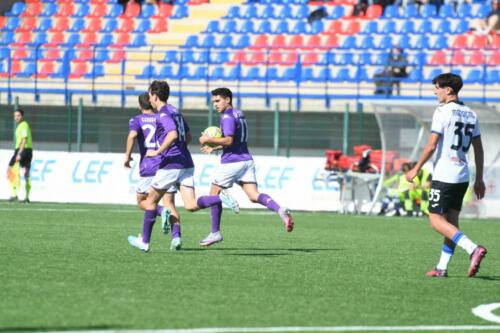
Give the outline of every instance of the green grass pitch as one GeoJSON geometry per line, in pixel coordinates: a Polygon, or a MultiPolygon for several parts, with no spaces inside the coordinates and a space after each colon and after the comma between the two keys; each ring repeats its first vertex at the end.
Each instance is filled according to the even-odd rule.
{"type": "Polygon", "coordinates": [[[483,325],[493,324],[474,316],[470,310],[481,304],[500,302],[500,261],[499,220],[461,220],[462,230],[473,240],[487,247],[489,252],[477,277],[470,279],[466,277],[469,259],[465,251],[458,249],[450,265],[448,279],[425,278],[425,272],[437,264],[442,238],[431,229],[426,218],[395,218],[298,212],[294,214],[296,229],[287,234],[278,216],[263,210],[244,210],[238,216],[225,209],[222,224],[225,241],[207,249],[198,247],[198,241],[206,236],[210,227],[208,211],[193,213],[182,211],[183,251],[169,251],[170,236],[162,235],[158,224],[154,228],[150,253],[143,253],[127,244],[127,236],[142,231],[142,212],[131,206],[60,204],[18,204],[0,203],[1,242],[0,265],[0,332],[32,330],[147,329],[214,327],[338,326],[367,325],[483,325]]]}

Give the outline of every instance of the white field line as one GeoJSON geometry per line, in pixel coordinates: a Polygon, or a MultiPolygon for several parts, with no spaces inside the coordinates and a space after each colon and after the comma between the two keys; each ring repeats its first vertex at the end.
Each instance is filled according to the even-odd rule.
{"type": "MultiPolygon", "coordinates": [[[[113,209],[91,208],[59,208],[37,207],[33,207],[25,206],[23,207],[0,207],[0,211],[35,211],[58,212],[90,212],[94,213],[98,211],[100,212],[117,213],[131,213],[136,214],[141,211],[138,209],[124,208],[126,209],[113,209]]],[[[269,211],[255,211],[247,210],[240,213],[240,214],[245,215],[272,215],[277,213],[269,211]]],[[[210,214],[210,210],[204,209],[203,210],[197,211],[196,214],[210,214]]]]}
{"type": "Polygon", "coordinates": [[[492,312],[499,308],[500,308],[500,303],[493,303],[489,304],[486,304],[480,305],[472,309],[472,313],[477,316],[483,319],[491,322],[498,323],[500,324],[500,316],[496,315],[492,312]]]}
{"type": "Polygon", "coordinates": [[[107,330],[77,331],[66,331],[62,332],[55,331],[46,333],[251,333],[266,333],[270,332],[274,333],[299,332],[383,332],[406,331],[496,331],[500,331],[500,325],[420,325],[416,326],[319,326],[315,327],[311,326],[273,327],[245,327],[223,328],[202,328],[180,329],[135,330],[107,330]]]}

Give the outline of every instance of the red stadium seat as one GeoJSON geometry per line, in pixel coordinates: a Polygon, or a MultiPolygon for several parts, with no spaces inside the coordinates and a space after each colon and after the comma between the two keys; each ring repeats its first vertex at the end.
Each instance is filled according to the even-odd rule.
{"type": "Polygon", "coordinates": [[[60,60],[61,58],[61,53],[59,49],[54,47],[50,47],[49,49],[48,47],[45,53],[44,58],[39,61],[51,61],[60,60]]]}
{"type": "Polygon", "coordinates": [[[55,32],[50,35],[48,39],[48,43],[44,45],[47,46],[52,46],[52,47],[60,45],[65,43],[65,41],[64,34],[61,32],[55,32]]]}
{"type": "Polygon", "coordinates": [[[42,64],[40,69],[38,72],[37,76],[40,78],[46,78],[50,75],[54,73],[55,69],[54,62],[50,61],[47,61],[42,64]]]}
{"type": "Polygon", "coordinates": [[[121,16],[123,18],[134,18],[140,14],[141,10],[141,6],[137,3],[134,1],[129,1],[127,4],[125,11],[121,16]]]}
{"type": "Polygon", "coordinates": [[[492,66],[496,66],[500,65],[500,50],[495,50],[488,58],[487,64],[492,66]]]}
{"type": "Polygon", "coordinates": [[[330,34],[339,34],[343,32],[343,21],[341,20],[335,20],[337,21],[332,21],[325,33],[330,34]]]}
{"type": "Polygon", "coordinates": [[[309,37],[305,46],[307,48],[321,48],[322,46],[321,42],[322,44],[321,36],[319,35],[313,35],[309,37]]]}
{"type": "Polygon", "coordinates": [[[285,48],[286,46],[286,39],[284,35],[278,35],[276,36],[275,36],[271,43],[271,47],[276,48],[285,48]]]}
{"type": "Polygon", "coordinates": [[[87,74],[88,70],[86,61],[81,63],[76,63],[76,64],[71,66],[71,72],[67,78],[74,79],[83,77],[83,75],[87,74]]]}
{"type": "Polygon", "coordinates": [[[88,20],[86,25],[84,29],[83,29],[80,31],[85,33],[88,32],[97,32],[101,30],[102,28],[102,22],[101,18],[93,18],[90,20],[88,20]]]}
{"type": "Polygon", "coordinates": [[[37,19],[34,17],[28,16],[30,17],[25,17],[22,21],[21,25],[16,29],[16,32],[29,32],[33,31],[36,27],[37,19]]]}
{"type": "Polygon", "coordinates": [[[456,36],[452,43],[451,48],[456,49],[466,49],[468,46],[468,39],[467,35],[459,35],[457,36],[456,36]]]}
{"type": "Polygon", "coordinates": [[[315,64],[319,61],[319,58],[318,53],[314,52],[312,52],[304,55],[302,59],[302,65],[307,66],[315,64]]]}
{"type": "Polygon", "coordinates": [[[21,17],[31,16],[33,17],[37,16],[41,13],[43,8],[41,2],[34,2],[26,5],[26,9],[25,10],[21,15],[21,17]]]}
{"type": "MultiPolygon", "coordinates": [[[[19,61],[12,61],[11,64],[11,70],[10,77],[12,77],[16,75],[17,73],[21,72],[21,62],[19,61]]],[[[4,68],[5,70],[5,72],[0,72],[0,77],[1,77],[5,78],[9,76],[7,69],[8,68],[4,68]]]]}
{"type": "Polygon", "coordinates": [[[28,51],[24,48],[18,48],[13,50],[12,59],[15,60],[21,60],[25,59],[28,55],[28,51]]]}
{"type": "Polygon", "coordinates": [[[323,47],[330,48],[330,47],[334,47],[338,46],[338,40],[337,35],[329,35],[327,39],[323,45],[323,47]]]}
{"type": "Polygon", "coordinates": [[[269,46],[268,37],[267,35],[259,35],[251,47],[254,48],[266,48],[269,46]]]}
{"type": "Polygon", "coordinates": [[[477,49],[485,49],[488,45],[488,37],[486,36],[474,36],[474,37],[471,43],[470,48],[477,49]]]}
{"type": "Polygon", "coordinates": [[[171,4],[163,3],[165,2],[160,2],[158,8],[158,10],[156,14],[151,17],[154,19],[161,19],[169,17],[172,15],[173,7],[171,4]]]}
{"type": "Polygon", "coordinates": [[[352,20],[347,20],[347,24],[345,25],[344,26],[343,34],[351,35],[356,34],[360,32],[360,24],[359,20],[355,19],[350,19],[352,20]]]}
{"type": "Polygon", "coordinates": [[[437,50],[432,56],[429,62],[430,65],[443,65],[447,63],[447,57],[445,52],[441,50],[437,50]]]}
{"type": "Polygon", "coordinates": [[[71,3],[75,0],[58,0],[56,1],[60,4],[64,4],[71,3]]]}
{"type": "Polygon", "coordinates": [[[130,34],[126,33],[122,33],[118,35],[118,36],[115,43],[110,46],[113,47],[125,47],[129,45],[131,41],[131,39],[130,34]]]}
{"type": "Polygon", "coordinates": [[[20,32],[16,34],[15,42],[10,45],[17,46],[22,46],[32,41],[32,33],[30,32],[20,32]]]}
{"type": "Polygon", "coordinates": [[[378,4],[372,4],[367,8],[365,16],[361,18],[370,19],[375,19],[381,16],[383,11],[382,6],[378,4]]]}
{"type": "Polygon", "coordinates": [[[283,63],[283,52],[280,50],[272,50],[269,55],[269,64],[273,65],[277,64],[278,65],[282,65],[283,63]]]}
{"type": "Polygon", "coordinates": [[[117,63],[123,61],[125,58],[125,50],[119,48],[115,50],[111,56],[110,59],[106,60],[106,62],[115,63],[117,63]]]}
{"type": "Polygon", "coordinates": [[[109,1],[107,0],[90,0],[90,4],[105,4],[109,1]]]}
{"type": "Polygon", "coordinates": [[[296,35],[294,36],[293,36],[287,46],[290,48],[299,48],[299,49],[304,47],[304,38],[300,35],[296,35]]]}
{"type": "Polygon", "coordinates": [[[167,32],[168,30],[168,23],[167,19],[155,19],[151,29],[150,28],[149,33],[160,33],[167,32]]]}
{"type": "Polygon", "coordinates": [[[489,48],[494,49],[500,49],[500,34],[496,34],[491,37],[492,38],[491,42],[489,46],[489,48]]]}
{"type": "Polygon", "coordinates": [[[97,5],[93,5],[91,11],[88,15],[89,18],[102,17],[106,15],[107,9],[106,5],[102,4],[95,4],[97,5]]]}
{"type": "Polygon", "coordinates": [[[89,32],[91,33],[87,33],[83,34],[82,41],[81,43],[76,46],[80,47],[88,47],[97,44],[98,40],[98,37],[96,33],[94,32],[89,32]]]}
{"type": "Polygon", "coordinates": [[[74,12],[74,5],[71,3],[64,3],[60,4],[58,12],[53,16],[55,17],[67,17],[71,16],[74,12]]]}
{"type": "Polygon", "coordinates": [[[465,62],[465,57],[464,53],[460,50],[455,50],[452,55],[451,60],[451,64],[454,65],[465,65],[466,61],[465,62]]]}
{"type": "Polygon", "coordinates": [[[467,63],[469,65],[482,65],[486,63],[486,61],[483,52],[481,51],[476,50],[471,54],[467,63]]]}
{"type": "Polygon", "coordinates": [[[266,60],[266,56],[265,51],[261,51],[259,50],[251,53],[249,59],[243,63],[253,65],[261,64],[265,64],[266,60]]]}
{"type": "Polygon", "coordinates": [[[238,64],[238,63],[242,64],[247,63],[247,59],[246,58],[247,52],[240,50],[236,52],[233,57],[229,63],[232,64],[238,64]]]}
{"type": "Polygon", "coordinates": [[[5,23],[5,16],[0,16],[0,29],[4,27],[5,23]]]}
{"type": "Polygon", "coordinates": [[[65,17],[58,18],[55,22],[54,26],[50,29],[49,28],[49,32],[63,32],[69,29],[69,19],[65,17]]]}
{"type": "Polygon", "coordinates": [[[128,19],[120,19],[119,24],[118,23],[119,28],[115,30],[115,32],[120,33],[127,33],[131,32],[134,28],[134,20],[130,18],[126,18],[128,19]]]}
{"type": "Polygon", "coordinates": [[[92,60],[94,55],[93,54],[93,49],[91,48],[81,48],[83,49],[78,49],[76,58],[72,61],[77,62],[84,62],[92,60]]]}
{"type": "Polygon", "coordinates": [[[285,54],[284,60],[282,64],[283,65],[288,65],[286,66],[294,65],[296,64],[298,60],[298,56],[297,52],[293,51],[285,54]]]}

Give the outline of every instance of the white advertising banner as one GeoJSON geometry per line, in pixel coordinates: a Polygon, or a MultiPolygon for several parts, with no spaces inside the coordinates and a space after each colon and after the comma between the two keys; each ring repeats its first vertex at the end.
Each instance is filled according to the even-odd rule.
{"type": "MultiPolygon", "coordinates": [[[[31,201],[38,202],[112,203],[117,204],[135,204],[135,185],[139,179],[137,164],[131,169],[123,168],[123,154],[81,153],[73,153],[42,151],[35,150],[31,168],[32,189],[30,197],[31,201]]],[[[339,211],[340,185],[336,182],[325,183],[321,180],[316,180],[323,170],[324,158],[295,158],[256,156],[257,176],[259,191],[270,195],[280,204],[296,210],[308,210],[339,211]]],[[[218,164],[220,156],[193,155],[195,166],[195,182],[197,196],[208,194],[213,172],[218,164]]],[[[250,202],[239,186],[235,185],[230,191],[243,208],[263,208],[250,202]]],[[[10,187],[5,175],[0,178],[0,199],[4,200],[10,197],[10,187]]],[[[0,166],[6,170],[13,151],[0,150],[0,166]]],[[[19,198],[23,200],[24,196],[22,189],[19,198]]],[[[134,155],[134,160],[138,161],[138,155],[134,155]]]]}

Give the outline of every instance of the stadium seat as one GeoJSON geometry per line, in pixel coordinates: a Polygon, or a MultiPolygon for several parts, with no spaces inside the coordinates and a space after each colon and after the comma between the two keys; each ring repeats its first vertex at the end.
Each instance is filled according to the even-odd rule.
{"type": "Polygon", "coordinates": [[[223,80],[225,77],[224,67],[220,66],[217,66],[213,68],[209,74],[209,79],[212,80],[223,80]]]}
{"type": "Polygon", "coordinates": [[[394,5],[394,4],[386,7],[384,11],[383,18],[390,19],[400,18],[398,17],[400,16],[399,14],[400,6],[398,5],[394,5]]]}
{"type": "Polygon", "coordinates": [[[444,35],[439,35],[431,46],[431,49],[439,50],[442,49],[447,49],[448,47],[449,40],[448,36],[444,35]]]}
{"type": "Polygon", "coordinates": [[[208,50],[202,50],[204,51],[200,51],[195,54],[194,63],[199,64],[208,64],[209,62],[209,54],[208,50]]]}
{"type": "Polygon", "coordinates": [[[447,64],[447,56],[445,52],[441,50],[439,50],[435,52],[430,59],[429,62],[430,65],[443,65],[447,64]]]}
{"type": "Polygon", "coordinates": [[[170,18],[175,19],[179,19],[184,18],[189,16],[189,13],[188,6],[181,6],[177,5],[176,4],[174,13],[170,16],[170,18]]]}
{"type": "Polygon", "coordinates": [[[113,4],[110,8],[108,6],[108,10],[105,16],[105,18],[116,18],[120,16],[123,12],[123,8],[121,5],[117,4],[113,4]]]}
{"type": "Polygon", "coordinates": [[[391,36],[390,35],[386,35],[385,37],[384,35],[376,47],[378,49],[390,49],[392,48],[394,44],[391,36]]]}
{"type": "Polygon", "coordinates": [[[241,14],[240,13],[240,7],[238,6],[232,6],[234,7],[230,7],[226,16],[224,17],[230,19],[235,19],[242,18],[241,14]]]}
{"type": "Polygon", "coordinates": [[[378,32],[382,34],[391,34],[396,33],[396,22],[393,20],[385,20],[385,23],[380,27],[378,32]]]}
{"type": "Polygon", "coordinates": [[[40,78],[45,78],[49,77],[49,75],[53,74],[55,70],[55,67],[54,62],[50,61],[47,61],[42,63],[41,67],[38,71],[37,76],[40,78]]]}
{"type": "Polygon", "coordinates": [[[339,34],[343,33],[344,29],[343,28],[343,21],[341,20],[337,21],[332,21],[329,25],[325,32],[325,33],[332,34],[339,34]]]}
{"type": "Polygon", "coordinates": [[[389,61],[389,53],[387,52],[382,52],[375,54],[375,55],[373,59],[372,58],[373,64],[383,66],[387,66],[387,65],[389,61]]]}
{"type": "Polygon", "coordinates": [[[456,17],[456,14],[453,5],[449,3],[442,5],[439,10],[438,17],[444,19],[448,19],[456,17]]]}
{"type": "Polygon", "coordinates": [[[154,19],[163,19],[171,16],[173,10],[173,6],[172,5],[165,2],[160,2],[158,6],[158,10],[156,14],[151,17],[154,19]]]}
{"type": "Polygon", "coordinates": [[[246,20],[247,21],[244,21],[240,29],[239,28],[239,33],[244,34],[251,34],[255,33],[256,29],[255,30],[254,22],[246,20]]]}
{"type": "Polygon", "coordinates": [[[268,63],[271,65],[282,65],[284,64],[283,59],[284,54],[279,50],[273,50],[275,49],[271,50],[269,54],[269,58],[268,63]]]}
{"type": "Polygon", "coordinates": [[[247,63],[247,52],[243,51],[236,51],[238,52],[234,53],[233,57],[230,62],[232,64],[243,64],[247,63]]]}
{"type": "Polygon", "coordinates": [[[398,47],[402,48],[403,49],[409,49],[413,48],[413,43],[411,38],[407,35],[401,35],[398,42],[397,43],[398,47]]]}
{"type": "Polygon", "coordinates": [[[299,35],[294,35],[287,44],[288,49],[289,48],[292,48],[299,49],[304,47],[304,40],[303,36],[299,35]]]}
{"type": "Polygon", "coordinates": [[[262,11],[260,15],[260,19],[271,19],[276,18],[276,13],[275,15],[274,7],[271,5],[267,5],[262,11]]]}
{"type": "Polygon", "coordinates": [[[342,18],[345,14],[345,10],[344,6],[340,5],[338,5],[333,7],[331,12],[328,17],[328,18],[332,20],[338,20],[342,18]]]}
{"type": "MultiPolygon", "coordinates": [[[[215,21],[215,20],[209,22],[206,29],[203,31],[206,33],[217,33],[221,32],[219,25],[219,21],[215,21]]],[[[251,22],[249,23],[254,23],[250,21],[245,21],[244,23],[251,22]]],[[[248,30],[247,32],[244,33],[248,33],[248,30]]]]}
{"type": "Polygon", "coordinates": [[[15,39],[13,43],[10,44],[13,46],[23,46],[27,44],[31,43],[32,39],[32,33],[30,32],[20,32],[15,35],[15,39]]]}
{"type": "Polygon", "coordinates": [[[410,3],[404,7],[402,16],[400,17],[408,19],[417,18],[418,16],[418,8],[416,4],[410,3]]]}
{"type": "Polygon", "coordinates": [[[60,18],[54,21],[56,22],[54,23],[52,28],[48,31],[51,32],[63,32],[69,29],[69,19],[67,18],[60,18]]]}
{"type": "Polygon", "coordinates": [[[436,76],[440,75],[443,71],[443,69],[441,68],[434,68],[424,77],[424,81],[429,82],[431,82],[436,76]]]}
{"type": "Polygon", "coordinates": [[[108,33],[110,34],[101,34],[100,37],[99,41],[97,44],[98,46],[105,47],[113,44],[114,42],[114,34],[108,33]]]}
{"type": "Polygon", "coordinates": [[[141,47],[148,45],[147,39],[145,34],[142,34],[138,33],[137,35],[136,33],[130,45],[132,47],[138,48],[141,47]]]}
{"type": "Polygon", "coordinates": [[[365,53],[360,53],[357,58],[357,61],[355,61],[356,64],[361,65],[371,65],[372,63],[372,58],[371,60],[372,54],[368,52],[363,52],[365,53]]]}
{"type": "Polygon", "coordinates": [[[451,32],[451,24],[449,20],[443,19],[441,21],[440,19],[436,29],[435,28],[434,33],[443,35],[446,34],[450,34],[451,32]]]}
{"type": "Polygon", "coordinates": [[[21,63],[20,61],[12,61],[10,67],[5,66],[4,68],[4,72],[2,72],[0,73],[0,77],[9,77],[9,73],[11,78],[12,77],[16,75],[17,73],[21,72],[22,68],[21,63]]]}
{"type": "Polygon", "coordinates": [[[416,31],[414,21],[407,20],[405,21],[404,21],[400,31],[403,34],[412,34],[416,31]]]}
{"type": "Polygon", "coordinates": [[[215,52],[213,50],[210,54],[210,62],[216,64],[222,64],[230,61],[230,55],[228,51],[222,50],[223,51],[219,51],[215,52]]]}
{"type": "Polygon", "coordinates": [[[96,33],[92,32],[89,33],[82,34],[82,36],[83,36],[81,41],[78,45],[78,47],[87,47],[98,44],[98,37],[96,33]]]}
{"type": "Polygon", "coordinates": [[[248,19],[253,19],[258,18],[258,7],[255,5],[248,5],[247,7],[246,5],[246,10],[242,13],[241,18],[248,19]]]}
{"type": "Polygon", "coordinates": [[[496,69],[491,69],[487,71],[486,74],[485,82],[489,84],[496,84],[500,83],[500,71],[496,69]]]}
{"type": "Polygon", "coordinates": [[[307,5],[302,5],[300,6],[299,6],[293,17],[293,19],[299,20],[307,18],[309,15],[309,9],[307,5]]]}
{"type": "Polygon", "coordinates": [[[272,33],[272,27],[270,21],[261,21],[261,22],[256,31],[256,33],[261,34],[268,34],[272,33]]]}
{"type": "Polygon", "coordinates": [[[292,34],[307,34],[309,33],[307,24],[305,21],[301,21],[297,20],[290,32],[292,34]]]}
{"type": "Polygon", "coordinates": [[[350,35],[348,36],[346,36],[342,42],[338,47],[341,49],[355,49],[356,47],[356,39],[354,36],[350,35]]]}
{"type": "Polygon", "coordinates": [[[204,35],[204,37],[202,41],[200,46],[204,48],[212,48],[216,46],[216,42],[215,37],[214,35],[204,35]]]}
{"type": "Polygon", "coordinates": [[[319,56],[318,53],[314,52],[309,52],[311,53],[306,53],[306,54],[302,56],[301,62],[303,66],[308,66],[317,64],[319,60],[319,56]]]}
{"type": "Polygon", "coordinates": [[[486,60],[482,50],[481,51],[477,50],[476,50],[472,52],[472,53],[469,57],[468,61],[467,62],[468,65],[482,65],[486,64],[486,60]]]}
{"type": "Polygon", "coordinates": [[[109,59],[109,51],[105,48],[97,48],[95,52],[95,62],[100,63],[104,62],[109,59]]]}
{"type": "Polygon", "coordinates": [[[427,3],[420,8],[420,17],[425,18],[435,18],[437,15],[437,10],[435,5],[427,3]]]}
{"type": "Polygon", "coordinates": [[[274,37],[271,43],[271,47],[274,48],[285,48],[286,46],[286,39],[284,35],[278,35],[274,37]]]}
{"type": "Polygon", "coordinates": [[[28,62],[30,63],[25,64],[24,69],[16,74],[17,77],[26,78],[33,76],[37,71],[37,67],[36,63],[32,62],[28,62]]]}
{"type": "Polygon", "coordinates": [[[252,48],[265,48],[269,47],[268,35],[260,35],[258,36],[257,36],[251,47],[252,48]]]}
{"type": "Polygon", "coordinates": [[[489,44],[487,36],[474,36],[470,45],[470,48],[475,49],[483,49],[487,48],[488,44],[489,44]]]}
{"type": "Polygon", "coordinates": [[[333,81],[337,82],[341,82],[350,81],[352,80],[349,69],[347,68],[340,68],[336,74],[333,79],[333,81]]]}
{"type": "Polygon", "coordinates": [[[107,62],[112,63],[118,63],[123,61],[124,59],[125,61],[126,55],[125,50],[119,48],[114,50],[111,56],[107,61],[107,62]]]}
{"type": "MultiPolygon", "coordinates": [[[[91,7],[91,11],[90,12],[87,16],[89,18],[99,18],[104,17],[107,13],[107,9],[106,5],[102,4],[96,4],[91,7]]],[[[136,3],[134,2],[129,2],[129,4],[132,3],[136,3]]],[[[128,4],[127,7],[128,9],[128,4]]]]}
{"type": "Polygon", "coordinates": [[[432,20],[422,20],[419,26],[416,30],[415,32],[421,34],[430,34],[434,32],[433,24],[432,20]]]}
{"type": "Polygon", "coordinates": [[[334,58],[331,59],[332,63],[336,65],[350,65],[354,64],[354,54],[350,52],[343,52],[345,53],[337,54],[336,54],[334,58]]]}
{"type": "Polygon", "coordinates": [[[35,37],[31,43],[27,43],[31,46],[38,46],[46,44],[48,41],[48,34],[44,32],[40,32],[35,35],[35,37]]]}
{"type": "Polygon", "coordinates": [[[497,34],[491,36],[491,41],[488,47],[495,50],[496,49],[500,49],[500,34],[497,33],[497,34]]]}
{"type": "Polygon", "coordinates": [[[28,52],[26,48],[17,48],[13,50],[12,55],[12,59],[15,60],[23,60],[28,57],[28,52]]]}
{"type": "Polygon", "coordinates": [[[228,21],[226,21],[226,22],[222,29],[222,33],[227,34],[237,33],[238,29],[236,21],[232,20],[228,21]]]}
{"type": "Polygon", "coordinates": [[[88,4],[82,3],[84,4],[80,4],[77,9],[72,16],[75,17],[79,18],[86,17],[90,11],[90,7],[88,4]]]}
{"type": "Polygon", "coordinates": [[[288,34],[289,32],[289,26],[287,21],[284,20],[279,22],[273,32],[275,34],[288,34]]]}
{"type": "Polygon", "coordinates": [[[167,32],[167,20],[163,19],[157,19],[153,21],[153,25],[149,32],[152,33],[158,33],[167,32]]]}
{"type": "Polygon", "coordinates": [[[457,16],[460,18],[468,18],[472,16],[472,12],[471,14],[472,9],[470,4],[465,2],[462,2],[457,8],[457,16]]]}
{"type": "Polygon", "coordinates": [[[75,34],[71,34],[66,41],[65,45],[69,47],[73,47],[81,43],[81,35],[77,33],[73,33],[75,34]]]}
{"type": "Polygon", "coordinates": [[[73,20],[71,27],[66,31],[68,32],[72,32],[74,33],[79,32],[83,29],[85,25],[85,20],[82,18],[78,18],[80,19],[73,20]]]}
{"type": "Polygon", "coordinates": [[[377,21],[367,21],[363,26],[363,27],[360,32],[361,34],[365,34],[369,35],[376,34],[378,30],[378,25],[377,21]]]}
{"type": "MultiPolygon", "coordinates": [[[[64,4],[60,4],[58,11],[52,16],[57,17],[68,17],[73,15],[75,9],[73,4],[71,3],[62,3],[64,4]]],[[[45,16],[49,16],[51,15],[47,15],[45,16]]]]}
{"type": "Polygon", "coordinates": [[[94,57],[94,53],[93,48],[87,47],[88,48],[83,47],[85,48],[78,48],[75,56],[73,60],[75,63],[80,62],[84,62],[91,61],[94,57]]]}
{"type": "Polygon", "coordinates": [[[155,13],[155,5],[146,3],[144,5],[143,3],[139,16],[137,17],[144,19],[148,19],[154,15],[155,13]]]}
{"type": "Polygon", "coordinates": [[[112,18],[106,20],[106,24],[104,26],[100,31],[102,33],[109,33],[113,32],[117,29],[118,25],[118,21],[116,19],[112,18]]]}
{"type": "Polygon", "coordinates": [[[131,43],[131,38],[130,34],[126,33],[121,33],[116,35],[116,39],[114,43],[110,46],[116,48],[117,47],[119,48],[129,46],[131,43]]]}
{"type": "Polygon", "coordinates": [[[16,27],[16,32],[29,32],[33,31],[36,27],[36,18],[34,17],[26,17],[26,19],[25,17],[17,28],[16,27]]]}
{"type": "Polygon", "coordinates": [[[90,32],[94,33],[100,31],[102,28],[102,23],[101,18],[93,18],[89,20],[88,20],[86,25],[81,31],[81,32],[86,33],[90,33],[90,32]]]}
{"type": "Polygon", "coordinates": [[[165,52],[165,54],[163,60],[159,61],[162,63],[174,64],[178,62],[179,60],[179,55],[177,51],[178,50],[169,50],[165,52]]]}
{"type": "MultiPolygon", "coordinates": [[[[319,48],[323,47],[322,45],[322,41],[321,36],[317,35],[313,35],[309,36],[305,45],[306,48],[319,48]]],[[[333,44],[333,47],[337,45],[336,42],[334,46],[333,44]]]]}
{"type": "Polygon", "coordinates": [[[47,44],[45,44],[45,46],[52,47],[64,44],[65,42],[65,38],[63,33],[61,32],[53,32],[55,33],[51,33],[48,38],[49,39],[47,44]]]}
{"type": "Polygon", "coordinates": [[[23,12],[24,12],[26,8],[26,4],[23,2],[15,2],[12,7],[11,10],[5,13],[5,16],[10,17],[20,17],[23,12]]]}
{"type": "Polygon", "coordinates": [[[348,23],[343,26],[343,33],[349,35],[353,35],[359,33],[360,29],[360,24],[359,20],[353,19],[352,20],[348,20],[347,22],[348,23]]]}
{"type": "Polygon", "coordinates": [[[416,68],[415,68],[409,73],[407,78],[403,79],[403,81],[408,82],[414,83],[423,81],[422,80],[422,73],[420,69],[416,68]]]}
{"type": "MultiPolygon", "coordinates": [[[[56,8],[55,4],[48,4],[43,8],[41,3],[39,2],[33,2],[27,4],[24,11],[19,15],[22,17],[34,17],[39,16],[42,12],[42,8],[45,9],[45,8],[54,6],[56,8]]],[[[46,16],[50,16],[54,14],[52,12],[51,15],[43,15],[46,16]]]]}
{"type": "Polygon", "coordinates": [[[153,65],[146,65],[143,69],[142,73],[140,75],[136,75],[135,78],[138,79],[147,79],[149,80],[157,76],[157,74],[155,70],[155,66],[153,65]]]}
{"type": "Polygon", "coordinates": [[[172,65],[166,65],[162,67],[161,68],[158,74],[155,78],[158,79],[173,79],[178,77],[174,74],[174,73],[172,65]]]}
{"type": "Polygon", "coordinates": [[[32,31],[39,32],[46,32],[50,29],[51,29],[53,24],[53,20],[50,18],[44,18],[40,20],[39,20],[38,24],[34,30],[32,31]]]}
{"type": "Polygon", "coordinates": [[[130,18],[126,18],[124,19],[120,19],[118,24],[119,28],[115,30],[115,32],[120,33],[127,33],[131,32],[134,28],[134,20],[130,18]]]}
{"type": "Polygon", "coordinates": [[[488,57],[487,64],[491,66],[499,66],[500,64],[500,50],[496,50],[488,57]]]}
{"type": "Polygon", "coordinates": [[[21,20],[17,17],[9,17],[9,18],[4,26],[3,30],[10,31],[15,31],[19,26],[21,22],[21,20]]]}
{"type": "Polygon", "coordinates": [[[72,67],[68,76],[68,78],[72,79],[76,79],[81,78],[86,74],[88,73],[88,66],[86,62],[81,62],[83,63],[77,63],[74,65],[70,67],[72,67]]]}
{"type": "Polygon", "coordinates": [[[240,52],[236,57],[237,63],[238,61],[241,63],[250,65],[265,64],[266,62],[266,56],[265,52],[258,50],[253,52],[248,56],[248,60],[246,56],[242,56],[240,52]]]}
{"type": "Polygon", "coordinates": [[[465,65],[466,63],[465,58],[465,54],[460,50],[456,50],[452,53],[451,60],[451,64],[454,65],[465,65]]]}
{"type": "Polygon", "coordinates": [[[469,71],[469,72],[465,77],[465,78],[464,82],[467,83],[483,83],[483,82],[485,78],[483,74],[483,70],[479,69],[473,69],[469,71]]]}
{"type": "Polygon", "coordinates": [[[360,39],[358,39],[357,48],[360,49],[365,50],[370,49],[374,49],[376,48],[373,37],[369,35],[365,35],[360,39]]]}
{"type": "Polygon", "coordinates": [[[288,19],[292,17],[293,17],[293,13],[291,5],[285,4],[281,9],[276,16],[276,19],[288,19]]]}
{"type": "Polygon", "coordinates": [[[263,79],[264,77],[261,72],[261,67],[250,67],[247,72],[242,74],[241,80],[246,81],[259,81],[263,79]]]}
{"type": "Polygon", "coordinates": [[[468,39],[466,35],[459,35],[457,36],[456,36],[451,45],[451,48],[454,49],[464,49],[468,48],[468,39]]]}
{"type": "Polygon", "coordinates": [[[268,67],[265,74],[265,80],[268,81],[280,81],[282,76],[279,72],[279,71],[277,67],[268,67]]]}
{"type": "MultiPolygon", "coordinates": [[[[237,41],[235,43],[234,47],[237,48],[245,48],[249,46],[250,46],[251,42],[250,37],[247,35],[241,35],[237,41]]],[[[219,47],[228,48],[232,47],[232,37],[231,35],[227,35],[222,38],[220,45],[219,43],[219,47]]]]}
{"type": "Polygon", "coordinates": [[[365,16],[363,18],[365,19],[372,20],[376,19],[382,15],[383,10],[381,5],[377,4],[372,4],[367,8],[365,16]]]}
{"type": "Polygon", "coordinates": [[[184,47],[189,48],[198,47],[199,42],[198,40],[198,36],[196,35],[190,35],[186,40],[184,47]]]}

